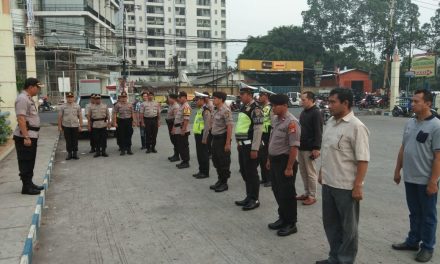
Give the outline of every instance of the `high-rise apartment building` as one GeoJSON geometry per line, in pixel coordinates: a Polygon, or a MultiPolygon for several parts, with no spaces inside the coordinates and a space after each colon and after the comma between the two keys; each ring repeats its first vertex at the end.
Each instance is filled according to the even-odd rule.
{"type": "Polygon", "coordinates": [[[225,0],[124,0],[124,14],[126,22],[126,45],[128,62],[139,67],[162,69],[169,69],[174,67],[173,57],[177,55],[179,67],[185,69],[190,72],[203,71],[214,69],[226,69],[227,62],[226,51],[226,5],[225,0]]]}

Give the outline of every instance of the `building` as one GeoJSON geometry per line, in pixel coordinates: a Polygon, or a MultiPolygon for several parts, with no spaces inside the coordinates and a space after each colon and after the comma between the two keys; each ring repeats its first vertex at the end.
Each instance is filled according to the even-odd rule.
{"type": "Polygon", "coordinates": [[[203,71],[209,71],[213,69],[222,70],[227,68],[226,45],[226,0],[124,0],[125,31],[127,52],[127,58],[131,68],[142,68],[166,70],[175,68],[175,55],[180,69],[185,70],[191,73],[203,71]]]}
{"type": "Polygon", "coordinates": [[[362,70],[354,69],[346,69],[348,70],[343,70],[338,73],[330,74],[326,74],[321,76],[322,78],[319,86],[322,88],[332,88],[336,87],[351,88],[355,94],[369,93],[372,92],[372,81],[368,72],[362,70]]]}
{"type": "Polygon", "coordinates": [[[121,3],[117,0],[19,0],[10,2],[13,21],[14,43],[17,62],[17,76],[22,79],[26,78],[25,67],[25,35],[31,31],[35,37],[37,76],[46,85],[41,94],[56,97],[60,95],[58,91],[58,78],[64,76],[70,78],[70,86],[72,91],[77,91],[80,79],[100,79],[102,88],[108,85],[110,72],[120,70],[121,59],[116,56],[121,54],[121,41],[116,37],[117,25],[120,21],[118,17],[121,3]]]}

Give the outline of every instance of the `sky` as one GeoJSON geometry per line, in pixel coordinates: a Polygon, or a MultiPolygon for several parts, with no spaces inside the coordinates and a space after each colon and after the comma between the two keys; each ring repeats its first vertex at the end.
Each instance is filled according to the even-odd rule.
{"type": "MultiPolygon", "coordinates": [[[[294,25],[298,26],[302,25],[302,19],[301,12],[308,9],[307,0],[226,0],[227,15],[227,39],[245,39],[249,36],[259,36],[266,35],[268,31],[275,27],[286,25],[294,25]]],[[[436,6],[440,1],[436,0],[413,0],[413,3],[419,4],[419,11],[422,15],[418,18],[423,23],[428,22],[435,12],[436,6]]],[[[228,65],[235,66],[235,60],[247,43],[229,43],[227,47],[228,65]]]]}

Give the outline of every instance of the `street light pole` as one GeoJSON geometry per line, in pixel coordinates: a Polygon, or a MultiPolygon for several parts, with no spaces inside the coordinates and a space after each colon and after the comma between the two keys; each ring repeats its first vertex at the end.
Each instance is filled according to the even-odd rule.
{"type": "MultiPolygon", "coordinates": [[[[127,79],[127,71],[126,66],[127,68],[126,61],[126,17],[127,11],[125,7],[124,6],[123,19],[123,60],[122,64],[123,68],[122,75],[123,75],[122,88],[125,89],[125,87],[127,79]]],[[[117,96],[119,91],[117,89],[116,94],[117,96]]]]}

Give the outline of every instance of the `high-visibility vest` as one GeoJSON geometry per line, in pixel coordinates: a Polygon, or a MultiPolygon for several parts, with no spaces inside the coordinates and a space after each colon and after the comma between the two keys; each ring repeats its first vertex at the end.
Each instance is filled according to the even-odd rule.
{"type": "Polygon", "coordinates": [[[270,112],[271,114],[272,106],[269,104],[268,104],[262,109],[264,117],[263,126],[263,133],[270,133],[271,123],[271,117],[270,112]]]}
{"type": "Polygon", "coordinates": [[[255,102],[249,106],[243,106],[240,113],[239,113],[235,129],[235,136],[237,140],[243,140],[252,139],[253,137],[253,125],[253,120],[251,119],[251,115],[256,106],[255,102]]]}
{"type": "Polygon", "coordinates": [[[193,125],[193,133],[196,134],[202,134],[202,132],[204,128],[203,109],[204,110],[202,106],[196,113],[193,125]]]}

